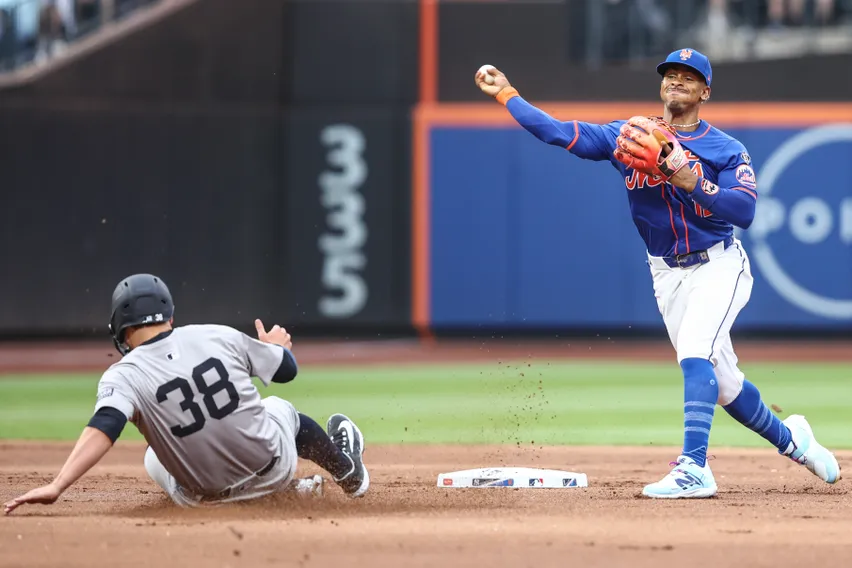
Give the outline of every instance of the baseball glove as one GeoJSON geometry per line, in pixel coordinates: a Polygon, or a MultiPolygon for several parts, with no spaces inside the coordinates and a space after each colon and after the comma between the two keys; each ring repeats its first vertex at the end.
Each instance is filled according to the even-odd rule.
{"type": "Polygon", "coordinates": [[[616,140],[617,146],[613,153],[617,160],[629,167],[667,181],[688,163],[683,149],[677,140],[675,130],[661,117],[634,116],[621,126],[620,133],[616,140]]]}

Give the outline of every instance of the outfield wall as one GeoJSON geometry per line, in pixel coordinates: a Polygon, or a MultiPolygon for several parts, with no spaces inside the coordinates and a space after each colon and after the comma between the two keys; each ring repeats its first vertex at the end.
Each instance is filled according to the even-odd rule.
{"type": "MultiPolygon", "coordinates": [[[[659,114],[653,61],[588,69],[576,55],[584,16],[568,3],[489,3],[326,1],[204,0],[40,77],[0,92],[2,211],[0,337],[105,334],[111,288],[132,271],[159,273],[174,289],[179,323],[216,321],[249,330],[254,316],[283,323],[297,334],[382,337],[389,334],[564,330],[662,333],[639,237],[628,216],[623,185],[608,165],[585,162],[536,141],[474,87],[473,72],[483,62],[502,66],[529,100],[560,100],[541,106],[561,118],[603,122],[640,113],[659,114]],[[488,44],[469,23],[486,20],[490,34],[515,40],[488,44]],[[626,84],[637,97],[623,102],[626,84]]],[[[705,116],[747,143],[758,171],[760,223],[744,236],[757,277],[753,299],[740,320],[742,331],[852,332],[852,141],[852,83],[841,72],[852,60],[849,54],[782,62],[722,63],[715,67],[714,94],[705,116]],[[798,148],[818,140],[788,163],[768,192],[764,179],[791,144],[798,148]],[[736,99],[786,102],[730,103],[736,99]]]]}
{"type": "MultiPolygon", "coordinates": [[[[525,131],[499,105],[447,105],[423,108],[418,115],[418,159],[415,181],[419,220],[415,241],[420,243],[418,261],[420,281],[414,297],[415,314],[426,328],[596,328],[617,329],[658,327],[660,320],[644,255],[644,245],[630,217],[624,182],[610,164],[581,160],[556,147],[546,146],[525,131]]],[[[756,280],[751,301],[738,320],[738,330],[848,330],[852,325],[852,152],[852,106],[823,104],[747,105],[718,104],[707,108],[704,116],[746,144],[757,173],[759,194],[757,217],[750,230],[738,233],[749,253],[756,280]]],[[[539,104],[562,120],[578,119],[599,122],[657,109],[643,104],[539,104]]]]}
{"type": "Polygon", "coordinates": [[[410,110],[417,97],[417,14],[416,3],[328,1],[204,0],[40,77],[0,92],[0,126],[5,144],[0,160],[3,187],[0,296],[6,299],[0,314],[0,337],[105,334],[112,289],[121,278],[132,272],[151,272],[162,276],[174,291],[179,323],[214,321],[251,330],[254,317],[281,322],[298,333],[410,332],[410,110]]]}

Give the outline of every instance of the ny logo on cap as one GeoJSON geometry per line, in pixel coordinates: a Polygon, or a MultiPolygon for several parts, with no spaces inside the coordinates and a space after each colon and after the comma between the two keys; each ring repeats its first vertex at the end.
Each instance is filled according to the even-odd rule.
{"type": "Polygon", "coordinates": [[[686,60],[690,58],[693,54],[693,50],[691,49],[682,49],[680,52],[680,59],[685,61],[686,60]]]}

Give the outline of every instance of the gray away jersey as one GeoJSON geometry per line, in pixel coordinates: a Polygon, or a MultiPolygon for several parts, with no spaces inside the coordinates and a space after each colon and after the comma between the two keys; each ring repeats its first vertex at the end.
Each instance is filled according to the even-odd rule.
{"type": "Polygon", "coordinates": [[[293,356],[282,347],[261,342],[227,326],[213,325],[190,325],[176,328],[167,336],[136,348],[106,371],[100,381],[95,409],[113,407],[124,413],[137,427],[165,467],[182,487],[198,495],[212,495],[240,481],[268,464],[279,450],[282,431],[269,417],[261,404],[261,396],[249,377],[256,376],[267,386],[284,358],[293,356]]]}

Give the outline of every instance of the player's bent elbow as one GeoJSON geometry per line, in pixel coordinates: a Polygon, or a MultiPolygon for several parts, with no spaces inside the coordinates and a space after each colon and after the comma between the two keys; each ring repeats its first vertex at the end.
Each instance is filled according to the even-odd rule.
{"type": "Polygon", "coordinates": [[[294,368],[292,371],[289,369],[283,369],[280,367],[273,376],[270,382],[281,384],[289,382],[296,378],[297,372],[294,368]]]}
{"type": "Polygon", "coordinates": [[[747,202],[739,202],[736,207],[731,207],[731,211],[726,215],[722,215],[729,218],[727,220],[737,227],[746,230],[752,225],[756,214],[756,201],[746,196],[747,202]]]}
{"type": "Polygon", "coordinates": [[[272,382],[277,383],[286,383],[292,381],[298,375],[298,366],[295,359],[289,351],[285,349],[284,352],[281,363],[271,379],[272,382]]]}
{"type": "Polygon", "coordinates": [[[746,230],[750,227],[754,219],[754,214],[750,217],[742,220],[738,222],[732,223],[739,228],[746,230]]]}
{"type": "Polygon", "coordinates": [[[744,229],[748,229],[752,224],[754,220],[756,212],[756,208],[753,204],[749,211],[739,219],[739,223],[733,223],[740,228],[744,229]]]}

